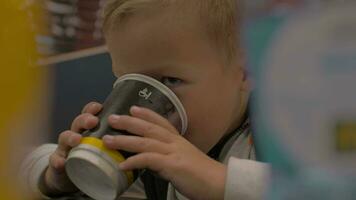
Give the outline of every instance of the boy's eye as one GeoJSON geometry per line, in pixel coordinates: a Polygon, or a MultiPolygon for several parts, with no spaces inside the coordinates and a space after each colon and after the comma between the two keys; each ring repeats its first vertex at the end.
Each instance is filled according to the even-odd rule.
{"type": "Polygon", "coordinates": [[[177,78],[171,77],[162,77],[161,80],[162,83],[168,87],[175,87],[179,86],[182,82],[183,81],[177,78]]]}

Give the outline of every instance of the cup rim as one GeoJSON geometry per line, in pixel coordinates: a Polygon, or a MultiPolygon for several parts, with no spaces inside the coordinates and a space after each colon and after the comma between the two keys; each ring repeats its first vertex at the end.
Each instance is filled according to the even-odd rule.
{"type": "Polygon", "coordinates": [[[187,115],[185,110],[182,104],[176,94],[166,86],[160,82],[155,79],[145,75],[141,74],[131,73],[133,74],[127,74],[119,77],[115,82],[113,86],[114,88],[120,81],[131,80],[140,81],[150,85],[156,88],[162,93],[173,103],[177,110],[182,122],[181,129],[181,135],[184,135],[187,129],[188,123],[187,115]]]}

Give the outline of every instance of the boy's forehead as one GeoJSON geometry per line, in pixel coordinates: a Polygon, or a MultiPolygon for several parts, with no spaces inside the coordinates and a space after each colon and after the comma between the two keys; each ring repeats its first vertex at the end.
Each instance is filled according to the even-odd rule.
{"type": "Polygon", "coordinates": [[[202,28],[197,19],[187,18],[172,14],[168,12],[159,14],[145,13],[138,13],[131,16],[123,23],[118,24],[116,28],[112,29],[106,35],[107,43],[113,62],[113,70],[116,75],[131,72],[154,72],[165,72],[180,71],[187,68],[191,68],[199,60],[201,56],[208,55],[207,51],[211,51],[211,43],[208,36],[202,28]],[[171,18],[162,18],[162,15],[172,15],[171,18]]]}
{"type": "MultiPolygon", "coordinates": [[[[175,25],[184,24],[189,24],[193,23],[200,22],[201,17],[200,12],[197,11],[197,7],[195,5],[194,8],[186,3],[182,4],[176,3],[171,3],[163,5],[152,3],[152,4],[135,8],[132,12],[124,13],[122,15],[112,16],[111,21],[112,24],[110,29],[121,29],[122,26],[129,24],[133,21],[137,25],[144,23],[146,19],[150,19],[153,22],[164,22],[170,24],[177,24],[175,25]]],[[[181,1],[184,2],[191,2],[189,1],[181,1]]]]}
{"type": "Polygon", "coordinates": [[[120,76],[125,74],[134,73],[138,73],[143,74],[154,77],[154,76],[159,75],[165,74],[174,75],[178,75],[186,70],[192,69],[193,68],[186,66],[188,65],[182,65],[176,64],[172,62],[173,63],[168,63],[164,65],[119,65],[113,65],[113,71],[115,75],[119,77],[120,76]]]}

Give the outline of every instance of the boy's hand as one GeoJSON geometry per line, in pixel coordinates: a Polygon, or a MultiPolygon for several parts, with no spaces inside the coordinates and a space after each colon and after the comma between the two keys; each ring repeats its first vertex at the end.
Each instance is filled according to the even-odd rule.
{"type": "Polygon", "coordinates": [[[98,103],[93,102],[86,105],[82,110],[82,114],[76,117],[73,122],[70,130],[62,132],[59,137],[58,142],[58,146],[56,150],[50,157],[49,166],[45,172],[44,181],[43,187],[41,188],[45,194],[49,195],[53,195],[73,192],[77,191],[77,189],[67,176],[65,169],[65,161],[70,150],[75,146],[79,145],[81,138],[80,132],[94,128],[98,124],[99,120],[95,115],[102,109],[102,105],[98,103]]]}
{"type": "Polygon", "coordinates": [[[176,129],[164,118],[158,114],[148,109],[136,107],[132,107],[130,111],[132,116],[121,116],[113,115],[109,117],[109,123],[113,128],[127,131],[137,136],[120,135],[118,136],[104,136],[103,141],[108,148],[128,151],[138,153],[120,164],[119,167],[124,170],[141,169],[149,169],[154,171],[164,178],[170,181],[182,194],[191,199],[223,199],[224,195],[226,168],[224,165],[210,158],[190,143],[178,133],[176,129]]]}

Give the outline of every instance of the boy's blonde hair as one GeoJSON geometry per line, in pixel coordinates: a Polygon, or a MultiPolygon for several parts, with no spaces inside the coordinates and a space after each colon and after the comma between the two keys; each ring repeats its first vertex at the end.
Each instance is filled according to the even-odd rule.
{"type": "MultiPolygon", "coordinates": [[[[104,18],[104,33],[116,26],[126,17],[146,7],[161,5],[162,6],[174,4],[183,3],[190,3],[189,6],[196,6],[196,10],[200,13],[201,20],[206,26],[206,30],[209,36],[214,41],[218,48],[221,48],[228,62],[237,57],[238,53],[240,36],[241,17],[240,6],[238,2],[239,0],[107,0],[107,2],[103,12],[104,18]]],[[[177,7],[178,10],[181,7],[177,7]]]]}

